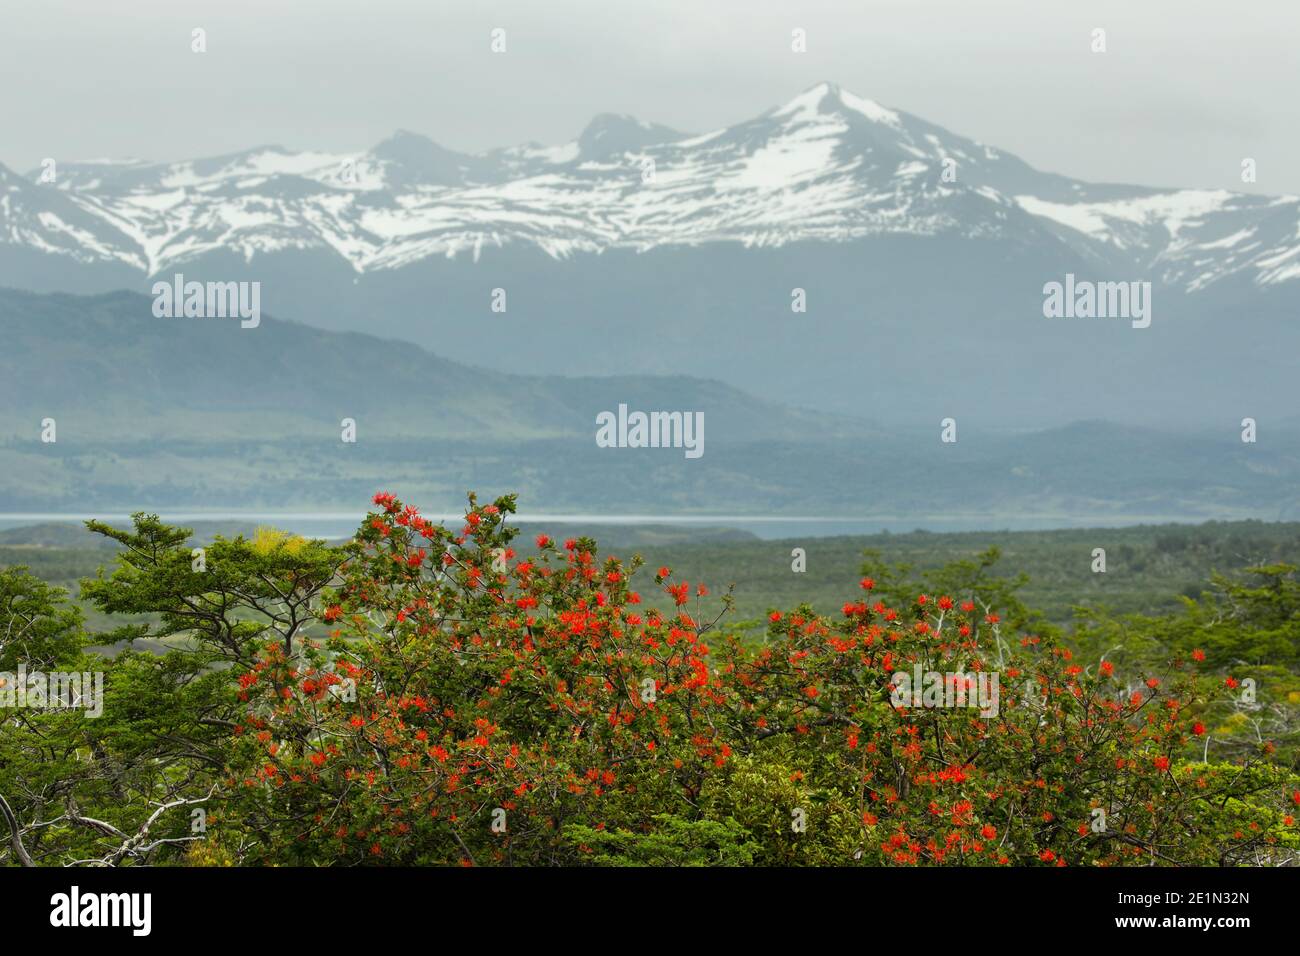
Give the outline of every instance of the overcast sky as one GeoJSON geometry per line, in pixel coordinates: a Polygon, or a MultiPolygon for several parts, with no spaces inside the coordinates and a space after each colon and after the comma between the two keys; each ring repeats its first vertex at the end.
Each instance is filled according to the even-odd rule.
{"type": "Polygon", "coordinates": [[[460,0],[119,0],[6,0],[0,19],[0,163],[27,172],[47,156],[62,160],[108,156],[171,160],[219,154],[263,144],[345,151],[367,148],[399,127],[421,132],[450,148],[473,151],[532,140],[551,145],[573,139],[596,112],[620,112],[698,133],[748,119],[822,79],[1016,154],[1039,168],[1092,180],[1300,193],[1300,3],[1295,0],[836,0],[653,0],[460,0]],[[1259,180],[1253,188],[1239,182],[1242,158],[1256,158],[1259,180]],[[489,31],[506,29],[507,54],[489,52],[489,31]],[[208,32],[207,54],[189,51],[195,26],[208,32]],[[791,52],[791,29],[807,30],[808,52],[791,52]],[[1107,53],[1091,53],[1091,32],[1106,29],[1107,53]]]}

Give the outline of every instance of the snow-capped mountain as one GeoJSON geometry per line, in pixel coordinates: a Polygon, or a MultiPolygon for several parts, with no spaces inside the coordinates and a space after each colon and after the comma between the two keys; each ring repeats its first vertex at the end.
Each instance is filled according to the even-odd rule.
{"type": "Polygon", "coordinates": [[[555,259],[622,248],[636,251],[723,242],[763,248],[807,241],[842,242],[877,236],[941,236],[1039,242],[1049,232],[1101,269],[1136,271],[1155,281],[1194,292],[1235,274],[1263,286],[1300,279],[1300,201],[1213,190],[1169,190],[1089,184],[1035,170],[1015,157],[823,82],[755,119],[702,135],[688,135],[623,116],[599,115],[577,140],[557,147],[522,146],[473,155],[450,151],[418,134],[401,131],[363,154],[298,152],[267,146],[217,158],[162,164],[132,161],[60,162],[52,185],[0,169],[0,243],[86,263],[119,264],[144,275],[166,274],[216,251],[251,262],[271,252],[331,252],[357,275],[395,269],[432,257],[479,257],[492,248],[531,244],[555,259]]]}
{"type": "MultiPolygon", "coordinates": [[[[685,375],[716,379],[771,401],[896,422],[934,423],[952,414],[996,428],[1051,426],[1085,418],[1198,427],[1294,407],[1300,322],[1300,201],[1212,190],[1095,185],[1035,170],[1015,157],[825,83],[754,119],[698,136],[616,115],[599,115],[576,140],[559,146],[524,145],[471,156],[403,131],[363,153],[294,153],[273,146],[179,164],[132,161],[58,162],[54,183],[0,170],[0,285],[44,292],[150,291],[155,277],[260,282],[262,311],[322,328],[404,340],[462,364],[525,375],[685,375]],[[1044,313],[1044,287],[1071,274],[1094,281],[1151,283],[1154,320],[1142,331],[1125,321],[1048,319],[1044,313]],[[495,306],[497,289],[509,295],[505,312],[495,306]]],[[[178,364],[203,359],[199,346],[178,364]]]]}

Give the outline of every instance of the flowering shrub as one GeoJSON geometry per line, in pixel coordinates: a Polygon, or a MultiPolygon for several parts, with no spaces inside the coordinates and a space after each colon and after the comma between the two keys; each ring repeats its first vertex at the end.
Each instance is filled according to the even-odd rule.
{"type": "Polygon", "coordinates": [[[834,619],[802,608],[772,612],[764,640],[747,640],[718,626],[726,604],[661,567],[651,576],[671,610],[648,609],[633,582],[640,564],[602,556],[589,538],[559,542],[542,535],[527,558],[514,548],[513,496],[482,506],[472,496],[463,528],[449,530],[383,493],[347,550],[337,587],[323,592],[319,616],[329,632],[303,642],[302,653],[270,640],[239,678],[240,715],[216,814],[239,825],[215,828],[211,837],[247,863],[528,864],[1106,865],[1277,863],[1296,853],[1300,787],[1292,773],[1269,762],[1266,744],[1231,765],[1199,763],[1200,714],[1229,687],[1199,672],[1198,653],[1157,673],[1119,676],[1106,661],[1077,661],[1067,648],[1036,636],[1002,634],[999,616],[962,595],[920,594],[903,607],[875,599],[871,578],[834,619]],[[997,674],[1001,691],[995,715],[967,707],[919,706],[894,694],[894,674],[920,668],[967,684],[997,674]]]}

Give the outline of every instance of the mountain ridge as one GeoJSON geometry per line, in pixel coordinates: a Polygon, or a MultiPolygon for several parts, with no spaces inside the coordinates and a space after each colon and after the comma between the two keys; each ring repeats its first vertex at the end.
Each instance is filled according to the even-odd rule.
{"type": "Polygon", "coordinates": [[[567,144],[460,153],[403,130],[363,154],[311,153],[264,147],[181,163],[64,164],[54,184],[40,184],[0,169],[0,285],[42,292],[150,291],[154,278],[260,282],[266,312],[328,331],[365,333],[409,342],[450,361],[517,375],[683,375],[715,380],[783,406],[927,427],[950,415],[981,428],[1044,428],[1092,416],[1164,427],[1215,428],[1292,407],[1300,322],[1300,201],[1223,191],[1091,184],[1035,169],[1014,156],[824,82],[755,117],[698,135],[614,114],[601,114],[567,144]],[[1126,321],[1046,318],[1044,288],[1071,275],[1084,282],[1151,282],[1152,325],[1135,332],[1126,321]]]}
{"type": "Polygon", "coordinates": [[[813,240],[846,241],[877,235],[958,235],[973,238],[1042,230],[1108,267],[1151,267],[1165,284],[1193,291],[1240,273],[1263,285],[1300,279],[1300,199],[1204,189],[1173,189],[1090,183],[1036,170],[1013,155],[823,82],[752,119],[696,136],[616,114],[599,114],[576,139],[554,147],[515,146],[471,154],[448,149],[420,134],[401,130],[364,153],[293,152],[274,145],[178,163],[69,163],[37,194],[34,172],[11,203],[14,173],[0,178],[0,241],[88,261],[120,263],[152,277],[219,248],[249,259],[288,248],[332,251],[358,273],[399,268],[432,256],[480,256],[506,243],[531,243],[556,259],[618,247],[637,249],[716,242],[763,246],[813,240]],[[654,163],[654,178],[643,182],[646,162],[654,163]]]}
{"type": "MultiPolygon", "coordinates": [[[[256,328],[242,329],[236,319],[155,318],[149,297],[125,291],[87,297],[0,291],[0,512],[38,513],[197,509],[206,511],[354,509],[382,489],[450,514],[473,488],[485,497],[517,491],[532,513],[818,515],[887,521],[958,520],[987,525],[1010,515],[1089,523],[1245,517],[1293,518],[1300,513],[1300,434],[1295,420],[1262,417],[1259,444],[1243,444],[1232,416],[1182,434],[1096,418],[1030,432],[958,412],[957,442],[942,442],[939,419],[918,425],[788,408],[721,383],[684,376],[520,376],[459,364],[399,341],[353,332],[339,333],[265,316],[256,328]],[[597,415],[622,403],[634,410],[704,412],[706,425],[703,457],[690,459],[678,448],[601,448],[595,440],[597,415]],[[341,441],[344,417],[356,422],[356,443],[341,441]],[[41,440],[49,419],[57,426],[57,441],[41,440]]],[[[501,343],[480,337],[481,358],[501,343]]]]}
{"type": "Polygon", "coordinates": [[[237,319],[156,318],[149,298],[126,290],[93,296],[32,293],[0,287],[0,332],[7,346],[0,353],[0,437],[31,437],[33,424],[47,416],[98,441],[115,437],[131,441],[248,435],[260,441],[312,432],[337,435],[341,416],[357,419],[370,434],[496,441],[595,437],[597,413],[627,404],[633,409],[703,411],[715,440],[870,437],[881,432],[865,420],[779,406],[719,382],[682,375],[564,376],[511,374],[454,362],[401,341],[355,332],[331,332],[265,314],[256,329],[241,329],[237,319]]]}

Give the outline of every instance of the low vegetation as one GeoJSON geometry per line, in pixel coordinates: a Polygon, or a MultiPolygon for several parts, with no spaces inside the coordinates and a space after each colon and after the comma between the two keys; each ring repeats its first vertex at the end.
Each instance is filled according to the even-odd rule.
{"type": "Polygon", "coordinates": [[[0,711],[0,864],[353,865],[1287,865],[1296,862],[1300,795],[1300,584],[1282,552],[1294,546],[1295,528],[1264,525],[1157,533],[1145,546],[1119,541],[1119,562],[1157,561],[1144,580],[1179,580],[1189,567],[1242,553],[1244,560],[1162,596],[1148,594],[1117,613],[1098,606],[1060,615],[1074,572],[1054,579],[1100,532],[1071,532],[1069,549],[1012,551],[1029,576],[1006,570],[998,547],[951,549],[952,561],[895,548],[853,554],[838,602],[785,599],[781,586],[758,618],[668,559],[605,555],[591,537],[520,539],[510,495],[483,505],[471,496],[462,527],[448,529],[384,493],[350,542],[338,546],[269,530],[194,545],[190,532],[138,514],[128,529],[90,522],[116,562],[83,581],[79,595],[104,624],[92,627],[62,591],[18,566],[0,572],[0,673],[102,673],[102,708],[5,705],[0,711]],[[1032,594],[1057,594],[1053,614],[1035,609],[1032,594]],[[916,694],[900,692],[900,675],[917,675],[916,694]]]}

